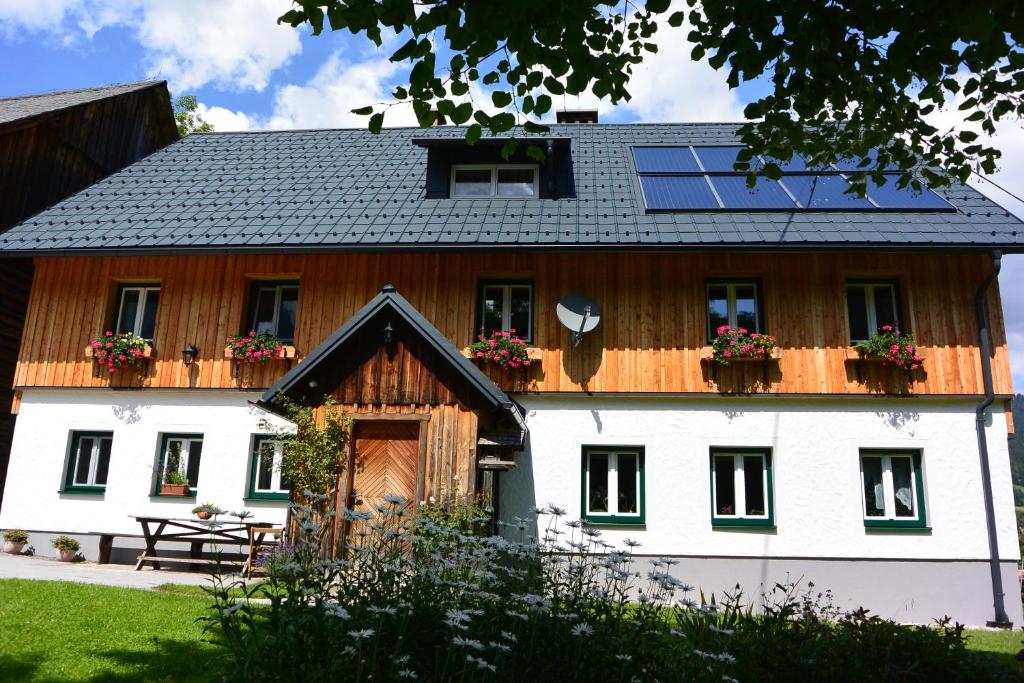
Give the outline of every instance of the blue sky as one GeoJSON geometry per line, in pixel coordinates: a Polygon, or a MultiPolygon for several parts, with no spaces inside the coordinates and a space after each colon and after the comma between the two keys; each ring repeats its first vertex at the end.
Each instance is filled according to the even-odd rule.
{"type": "MultiPolygon", "coordinates": [[[[271,128],[363,127],[366,119],[349,113],[353,108],[387,100],[388,94],[402,79],[403,67],[386,61],[394,40],[379,50],[364,39],[329,31],[318,37],[276,23],[276,18],[291,6],[287,0],[0,0],[0,87],[0,97],[153,78],[167,79],[173,94],[197,94],[204,116],[219,130],[271,128]]],[[[690,59],[684,31],[665,28],[658,38],[660,48],[633,77],[630,88],[634,100],[619,108],[591,98],[556,100],[556,107],[597,106],[603,121],[740,121],[743,104],[761,93],[759,84],[748,84],[732,92],[725,86],[725,75],[690,59]]],[[[1024,390],[1024,256],[1006,257],[1001,284],[1017,390],[1024,390]]],[[[1000,127],[995,142],[1005,152],[1000,171],[992,178],[1011,192],[1024,198],[1024,128],[1020,121],[1007,121],[1000,127]]],[[[979,178],[971,183],[1021,217],[1024,205],[979,178]]],[[[398,106],[389,112],[386,125],[413,125],[412,111],[398,106]]],[[[939,119],[951,123],[956,112],[939,113],[939,119]]]]}

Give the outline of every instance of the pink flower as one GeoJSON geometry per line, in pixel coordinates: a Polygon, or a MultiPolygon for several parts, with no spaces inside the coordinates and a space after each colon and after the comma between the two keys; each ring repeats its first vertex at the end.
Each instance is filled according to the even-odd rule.
{"type": "Polygon", "coordinates": [[[916,369],[920,367],[920,365],[916,363],[914,363],[910,365],[911,369],[916,369]]]}
{"type": "Polygon", "coordinates": [[[738,334],[742,335],[746,335],[748,331],[746,329],[741,327],[741,328],[738,329],[738,334]]]}
{"type": "Polygon", "coordinates": [[[702,360],[707,361],[711,361],[714,359],[713,355],[706,355],[708,356],[704,356],[702,360]]]}
{"type": "Polygon", "coordinates": [[[108,373],[113,373],[115,372],[115,368],[113,365],[109,365],[108,368],[108,373]]]}
{"type": "Polygon", "coordinates": [[[728,325],[723,325],[716,329],[717,334],[720,335],[724,334],[730,331],[730,329],[728,325]]]}
{"type": "Polygon", "coordinates": [[[506,357],[509,356],[510,353],[508,349],[502,349],[501,351],[501,355],[506,357]]]}
{"type": "Polygon", "coordinates": [[[882,330],[888,332],[893,330],[891,329],[893,329],[891,325],[883,325],[881,328],[882,330]]]}
{"type": "Polygon", "coordinates": [[[485,355],[483,351],[479,351],[476,353],[476,357],[479,358],[483,358],[485,355]]]}
{"type": "Polygon", "coordinates": [[[92,344],[92,348],[97,349],[101,347],[102,345],[100,341],[94,341],[92,344]]]}
{"type": "Polygon", "coordinates": [[[751,335],[751,339],[756,340],[758,340],[759,339],[761,335],[758,333],[754,333],[751,335]]]}
{"type": "Polygon", "coordinates": [[[899,352],[899,346],[894,344],[890,346],[890,353],[891,353],[895,354],[899,352]]]}
{"type": "Polygon", "coordinates": [[[909,353],[913,353],[914,351],[914,346],[909,344],[908,344],[904,346],[904,350],[909,353]]]}
{"type": "Polygon", "coordinates": [[[723,352],[723,356],[727,358],[729,358],[733,356],[732,351],[728,350],[726,350],[723,352]]]}
{"type": "Polygon", "coordinates": [[[109,349],[112,349],[114,345],[112,342],[107,342],[105,346],[109,349]]]}
{"type": "Polygon", "coordinates": [[[107,337],[111,337],[113,336],[113,332],[108,330],[108,331],[105,332],[105,336],[107,337]]]}
{"type": "Polygon", "coordinates": [[[526,366],[530,366],[531,364],[531,359],[527,358],[522,361],[522,365],[526,366]]]}

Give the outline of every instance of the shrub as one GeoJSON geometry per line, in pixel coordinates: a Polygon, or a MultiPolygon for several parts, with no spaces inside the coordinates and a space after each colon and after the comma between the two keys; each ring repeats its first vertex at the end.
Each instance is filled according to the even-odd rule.
{"type": "Polygon", "coordinates": [[[854,347],[862,354],[881,358],[887,363],[906,370],[915,370],[923,366],[924,358],[919,355],[915,340],[912,334],[901,332],[897,323],[890,325],[883,325],[871,339],[859,343],[854,347]]]}
{"type": "Polygon", "coordinates": [[[252,364],[268,362],[280,357],[283,347],[282,343],[275,336],[268,332],[257,332],[251,329],[248,334],[229,337],[226,337],[227,349],[231,351],[233,359],[236,364],[252,364]]]}
{"type": "Polygon", "coordinates": [[[485,362],[494,364],[507,369],[515,369],[529,367],[532,362],[528,355],[526,342],[517,336],[514,329],[492,331],[490,338],[484,336],[482,327],[477,341],[470,345],[469,350],[472,357],[485,362]]]}
{"type": "Polygon", "coordinates": [[[712,353],[703,359],[727,366],[731,360],[750,358],[770,359],[776,346],[776,338],[771,335],[756,333],[750,333],[745,328],[739,327],[734,329],[728,325],[722,325],[716,331],[717,335],[713,341],[711,347],[712,353]]]}
{"type": "Polygon", "coordinates": [[[552,506],[505,529],[509,538],[467,534],[461,520],[449,525],[430,508],[412,517],[403,499],[387,497],[374,513],[340,511],[355,532],[343,558],[320,560],[318,513],[313,507],[293,506],[298,532],[294,547],[282,546],[266,562],[268,581],[250,586],[215,575],[211,591],[217,613],[207,623],[230,653],[227,680],[264,681],[292,678],[300,671],[304,680],[391,681],[542,681],[727,680],[772,681],[817,680],[856,681],[997,680],[994,667],[966,652],[961,626],[903,627],[863,612],[840,616],[824,594],[798,593],[794,587],[779,586],[765,598],[761,615],[736,594],[695,604],[691,589],[671,574],[675,559],[654,560],[643,577],[635,570],[632,541],[621,551],[602,541],[600,532],[577,521],[561,521],[562,511],[552,506]],[[270,595],[267,606],[245,599],[270,595]],[[528,536],[534,527],[542,529],[539,540],[528,536]]]}
{"type": "Polygon", "coordinates": [[[108,330],[101,336],[96,338],[91,344],[93,356],[100,365],[106,367],[109,373],[113,373],[120,369],[134,367],[144,358],[148,343],[142,338],[132,333],[127,332],[115,333],[108,330]]]}
{"type": "Polygon", "coordinates": [[[29,535],[25,530],[17,529],[8,529],[3,532],[3,537],[5,541],[13,543],[25,543],[29,540],[29,535]]]}
{"type": "Polygon", "coordinates": [[[55,549],[64,552],[72,551],[77,552],[80,548],[80,542],[73,538],[65,535],[61,535],[51,540],[51,543],[55,549]]]}

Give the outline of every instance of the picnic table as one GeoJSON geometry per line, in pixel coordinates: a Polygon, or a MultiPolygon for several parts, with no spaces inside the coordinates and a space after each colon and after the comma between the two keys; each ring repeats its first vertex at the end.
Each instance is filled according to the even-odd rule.
{"type": "Polygon", "coordinates": [[[241,564],[246,571],[250,570],[255,551],[266,542],[264,537],[282,529],[265,523],[242,520],[227,521],[145,516],[133,516],[140,523],[145,541],[145,550],[139,557],[135,569],[140,571],[147,562],[159,571],[161,561],[196,565],[214,563],[214,559],[202,558],[202,546],[206,543],[247,546],[245,560],[220,560],[224,564],[241,564]],[[168,542],[190,543],[189,557],[159,556],[157,550],[157,544],[168,542]]]}

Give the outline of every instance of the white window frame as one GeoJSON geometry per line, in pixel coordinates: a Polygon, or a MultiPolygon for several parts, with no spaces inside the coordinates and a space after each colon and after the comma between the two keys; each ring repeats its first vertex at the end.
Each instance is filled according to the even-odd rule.
{"type": "MultiPolygon", "coordinates": [[[[875,300],[875,289],[885,288],[891,291],[894,308],[894,312],[899,316],[900,314],[899,295],[896,285],[890,282],[847,282],[846,287],[847,294],[851,287],[859,287],[864,290],[867,322],[868,328],[868,334],[873,336],[879,330],[880,326],[899,321],[878,321],[875,300]]],[[[867,339],[853,339],[851,325],[850,334],[851,342],[856,343],[867,339]]],[[[848,305],[848,327],[850,325],[848,305]]]]}
{"type": "MultiPolygon", "coordinates": [[[[100,484],[96,482],[96,476],[100,454],[102,441],[110,441],[112,449],[113,434],[104,435],[88,432],[73,433],[73,443],[74,447],[70,464],[71,470],[71,487],[87,487],[106,488],[106,483],[100,484]],[[83,482],[77,480],[78,472],[78,462],[81,450],[82,439],[92,439],[93,443],[90,455],[90,467],[87,475],[88,481],[83,482]]],[[[109,461],[108,463],[108,479],[109,477],[109,461]]]]}
{"type": "Polygon", "coordinates": [[[768,468],[767,454],[763,452],[735,452],[714,450],[712,454],[712,504],[715,517],[766,520],[770,517],[770,509],[771,502],[769,493],[768,468]],[[757,457],[761,459],[762,465],[762,487],[765,509],[763,515],[752,515],[747,513],[745,482],[745,465],[743,459],[747,457],[757,457]],[[734,494],[735,498],[735,509],[733,514],[719,512],[717,496],[717,482],[716,471],[718,458],[733,457],[734,494]]]}
{"type": "Polygon", "coordinates": [[[584,480],[585,515],[591,517],[640,518],[643,510],[643,496],[641,472],[642,468],[640,450],[587,448],[586,453],[587,460],[584,480]],[[618,490],[619,486],[618,465],[618,455],[626,455],[634,457],[637,463],[636,472],[636,512],[618,512],[618,490]],[[592,470],[591,463],[593,456],[608,456],[608,511],[591,511],[590,506],[590,478],[592,470]]]}
{"type": "Polygon", "coordinates": [[[277,338],[279,331],[279,324],[283,290],[287,288],[296,290],[296,300],[298,296],[299,285],[294,283],[287,283],[275,284],[268,282],[256,282],[254,288],[254,292],[255,300],[252,304],[252,309],[249,322],[249,329],[254,329],[258,321],[254,319],[258,313],[259,303],[259,298],[262,293],[272,291],[274,292],[274,302],[271,334],[277,338]]]}
{"type": "Polygon", "coordinates": [[[480,319],[481,325],[486,318],[486,298],[485,293],[487,289],[502,289],[501,316],[502,314],[501,330],[509,330],[512,325],[511,319],[512,315],[511,308],[512,288],[524,288],[528,290],[529,303],[528,320],[526,334],[524,335],[522,330],[517,329],[516,333],[519,338],[528,341],[533,340],[532,326],[534,295],[533,284],[526,282],[518,283],[512,282],[506,283],[498,281],[492,282],[485,281],[480,284],[480,319]]]}
{"type": "MultiPolygon", "coordinates": [[[[706,296],[705,303],[706,307],[711,303],[710,291],[711,287],[725,287],[727,303],[727,321],[731,328],[738,328],[736,304],[736,287],[754,287],[755,317],[755,329],[748,331],[760,333],[761,329],[760,309],[761,305],[761,293],[757,282],[736,280],[731,282],[706,282],[706,296]]],[[[711,329],[709,312],[706,308],[705,312],[708,322],[708,329],[709,338],[714,339],[716,335],[715,330],[711,329]]]]}
{"type": "Polygon", "coordinates": [[[265,435],[256,435],[253,452],[254,456],[252,463],[253,470],[252,493],[269,494],[290,493],[290,489],[281,489],[281,480],[282,474],[280,469],[283,456],[283,449],[284,441],[277,439],[269,438],[265,435]],[[271,444],[273,448],[273,459],[271,475],[271,488],[263,489],[259,487],[260,462],[263,456],[262,449],[265,444],[271,444]]]}
{"type": "MultiPolygon", "coordinates": [[[[120,294],[118,304],[117,319],[115,329],[121,331],[121,322],[124,315],[125,295],[131,291],[139,292],[139,297],[136,306],[136,310],[135,323],[130,333],[141,337],[141,331],[146,303],[150,293],[155,292],[159,295],[160,287],[151,285],[122,285],[120,289],[120,294]]],[[[154,337],[155,335],[155,323],[154,325],[154,337]]]]}
{"type": "Polygon", "coordinates": [[[166,434],[162,436],[164,445],[162,455],[162,460],[160,476],[160,482],[163,482],[168,471],[170,446],[172,442],[179,441],[183,443],[182,453],[183,469],[186,480],[189,468],[191,455],[191,448],[194,443],[203,443],[205,437],[181,436],[177,436],[170,434],[166,434]]]}
{"type": "Polygon", "coordinates": [[[454,198],[475,199],[489,198],[496,199],[527,199],[531,197],[517,196],[498,196],[497,191],[497,179],[499,170],[533,170],[533,198],[539,198],[539,165],[533,164],[460,164],[451,166],[450,181],[450,196],[454,198]],[[462,170],[490,170],[490,193],[486,195],[461,195],[456,193],[456,172],[462,170]]]}
{"type": "Polygon", "coordinates": [[[921,511],[919,503],[917,483],[917,471],[915,466],[913,454],[907,453],[888,454],[868,451],[860,453],[860,473],[862,505],[862,512],[865,521],[921,521],[921,511]],[[867,511],[866,484],[863,464],[866,457],[878,458],[882,459],[882,475],[883,495],[885,508],[884,515],[868,516],[867,511]],[[911,484],[911,497],[915,514],[911,516],[896,516],[895,501],[895,492],[892,475],[892,459],[905,459],[910,462],[911,484]]]}

